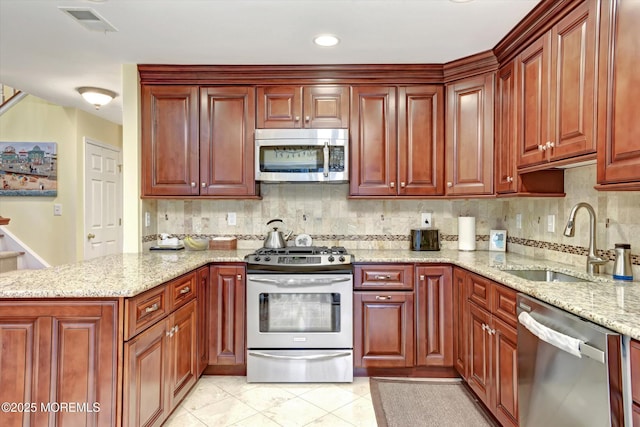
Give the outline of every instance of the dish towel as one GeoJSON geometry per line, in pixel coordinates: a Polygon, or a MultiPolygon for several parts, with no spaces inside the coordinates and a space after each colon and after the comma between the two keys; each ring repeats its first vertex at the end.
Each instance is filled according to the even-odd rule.
{"type": "Polygon", "coordinates": [[[535,320],[529,313],[522,311],[518,317],[520,323],[530,331],[534,335],[540,339],[576,357],[581,358],[580,345],[584,342],[580,340],[561,333],[549,328],[535,320]]]}

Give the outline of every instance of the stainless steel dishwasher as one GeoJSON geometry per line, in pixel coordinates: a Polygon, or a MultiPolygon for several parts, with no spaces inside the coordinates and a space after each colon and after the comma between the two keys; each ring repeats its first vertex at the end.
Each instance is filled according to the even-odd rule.
{"type": "Polygon", "coordinates": [[[520,427],[555,426],[572,427],[585,427],[624,426],[628,413],[630,389],[628,373],[628,348],[624,346],[622,336],[557,308],[522,294],[518,294],[518,390],[520,427]]]}

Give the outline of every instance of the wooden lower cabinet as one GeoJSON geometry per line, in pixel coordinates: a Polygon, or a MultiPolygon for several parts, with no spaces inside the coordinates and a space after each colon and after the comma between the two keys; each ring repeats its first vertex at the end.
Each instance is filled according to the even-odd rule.
{"type": "Polygon", "coordinates": [[[216,365],[244,367],[246,350],[245,337],[245,269],[243,264],[217,265],[211,267],[210,277],[209,316],[209,365],[216,365]]]}
{"type": "Polygon", "coordinates": [[[417,278],[415,291],[416,305],[416,366],[434,366],[449,367],[453,366],[453,293],[450,266],[419,266],[415,268],[417,278]]]}
{"type": "MultiPolygon", "coordinates": [[[[468,375],[467,380],[470,387],[500,422],[504,426],[518,426],[517,363],[517,330],[515,326],[515,291],[482,278],[475,281],[475,290],[482,289],[481,283],[488,283],[487,296],[488,307],[483,307],[470,299],[468,303],[468,375]],[[514,308],[511,314],[506,313],[505,308],[514,308]]],[[[468,273],[469,281],[473,283],[475,275],[468,273]]]]}
{"type": "Polygon", "coordinates": [[[354,362],[355,368],[398,368],[414,366],[414,292],[390,291],[373,292],[369,291],[356,291],[354,295],[354,362]]]}
{"type": "Polygon", "coordinates": [[[2,426],[38,426],[45,425],[68,426],[116,426],[116,404],[118,348],[117,341],[118,334],[117,301],[15,301],[5,300],[0,303],[0,401],[21,404],[27,403],[37,405],[30,411],[15,406],[16,412],[3,412],[0,416],[2,426]],[[73,402],[81,405],[80,410],[72,411],[56,410],[54,405],[65,402],[73,402]]]}
{"type": "Polygon", "coordinates": [[[198,300],[197,301],[198,308],[197,313],[198,317],[197,322],[197,342],[198,374],[201,375],[207,366],[209,359],[209,350],[208,329],[210,316],[211,314],[209,309],[210,305],[210,266],[205,266],[198,269],[196,273],[197,289],[198,300]]]}
{"type": "Polygon", "coordinates": [[[164,319],[126,343],[124,350],[123,424],[129,426],[160,426],[189,390],[196,382],[199,376],[197,369],[197,344],[196,336],[197,320],[196,299],[188,303],[164,319]]]}
{"type": "Polygon", "coordinates": [[[632,397],[633,401],[632,414],[633,426],[640,426],[640,342],[635,340],[631,340],[630,350],[631,368],[632,397]]]}
{"type": "Polygon", "coordinates": [[[468,300],[467,275],[466,271],[457,267],[453,267],[453,281],[452,285],[453,301],[453,339],[454,367],[461,377],[466,380],[468,379],[468,323],[469,311],[468,300]]]}

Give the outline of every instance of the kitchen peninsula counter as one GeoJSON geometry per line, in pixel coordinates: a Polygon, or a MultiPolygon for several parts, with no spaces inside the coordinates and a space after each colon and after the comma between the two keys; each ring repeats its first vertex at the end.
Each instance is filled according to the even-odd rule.
{"type": "MultiPolygon", "coordinates": [[[[625,282],[613,281],[610,275],[588,276],[579,267],[510,253],[482,251],[466,252],[451,250],[428,252],[417,252],[406,250],[352,250],[356,262],[431,263],[456,265],[522,292],[608,328],[636,339],[640,339],[640,282],[625,282]],[[586,282],[534,282],[514,276],[501,269],[545,268],[574,275],[590,281],[586,282]]],[[[39,270],[21,270],[0,275],[0,298],[9,299],[56,298],[109,298],[132,297],[209,263],[244,262],[244,256],[253,251],[252,250],[208,251],[151,252],[115,255],[39,270]]]]}

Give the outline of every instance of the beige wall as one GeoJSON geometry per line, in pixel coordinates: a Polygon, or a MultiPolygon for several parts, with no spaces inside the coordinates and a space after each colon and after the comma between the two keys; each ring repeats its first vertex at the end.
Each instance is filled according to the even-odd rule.
{"type": "Polygon", "coordinates": [[[0,215],[11,218],[8,228],[26,244],[50,264],[57,265],[83,259],[83,186],[84,150],[83,137],[89,137],[100,142],[122,148],[122,127],[80,110],[58,106],[33,96],[28,96],[0,117],[0,140],[4,142],[12,141],[33,142],[56,142],[58,159],[58,197],[0,197],[0,215]],[[62,204],[63,216],[53,216],[53,204],[62,204]]]}

